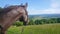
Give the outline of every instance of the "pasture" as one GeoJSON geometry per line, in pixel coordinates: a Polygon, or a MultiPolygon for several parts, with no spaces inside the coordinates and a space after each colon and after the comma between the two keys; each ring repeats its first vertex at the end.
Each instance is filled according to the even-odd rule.
{"type": "Polygon", "coordinates": [[[7,34],[60,34],[60,23],[55,23],[57,24],[47,24],[37,25],[33,25],[23,26],[15,27],[17,26],[12,26],[8,29],[7,34]]]}

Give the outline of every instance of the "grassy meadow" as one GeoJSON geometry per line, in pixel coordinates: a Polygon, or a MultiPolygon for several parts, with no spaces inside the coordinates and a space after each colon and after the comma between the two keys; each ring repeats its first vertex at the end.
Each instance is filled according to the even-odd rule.
{"type": "Polygon", "coordinates": [[[56,24],[58,23],[54,24],[47,24],[37,25],[33,25],[23,26],[15,27],[17,26],[12,26],[8,29],[7,34],[60,34],[60,23],[56,24]]]}

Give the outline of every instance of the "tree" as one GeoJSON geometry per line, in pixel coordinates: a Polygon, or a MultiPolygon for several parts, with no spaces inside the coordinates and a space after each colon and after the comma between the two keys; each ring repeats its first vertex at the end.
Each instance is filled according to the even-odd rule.
{"type": "Polygon", "coordinates": [[[28,24],[30,25],[34,25],[34,23],[33,19],[30,19],[28,24]]]}
{"type": "Polygon", "coordinates": [[[60,18],[57,18],[57,23],[60,23],[60,18]]]}
{"type": "Polygon", "coordinates": [[[37,21],[36,19],[34,23],[37,24],[35,25],[42,24],[42,22],[41,21],[37,19],[37,21]]]}

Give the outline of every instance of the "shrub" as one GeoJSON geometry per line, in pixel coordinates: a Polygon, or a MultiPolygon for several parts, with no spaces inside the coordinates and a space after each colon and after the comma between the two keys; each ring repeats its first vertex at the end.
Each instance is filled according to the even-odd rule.
{"type": "Polygon", "coordinates": [[[35,22],[34,22],[36,25],[41,24],[43,23],[39,20],[35,20],[35,22]]]}
{"type": "Polygon", "coordinates": [[[34,25],[34,23],[33,19],[30,19],[28,24],[30,25],[34,25]]]}
{"type": "Polygon", "coordinates": [[[16,21],[13,25],[16,26],[22,26],[23,24],[23,22],[16,21]]]}

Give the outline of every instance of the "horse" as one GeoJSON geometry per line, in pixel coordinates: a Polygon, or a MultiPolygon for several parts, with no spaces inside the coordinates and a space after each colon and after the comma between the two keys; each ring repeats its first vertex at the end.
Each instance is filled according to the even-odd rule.
{"type": "Polygon", "coordinates": [[[9,6],[5,8],[4,7],[2,11],[0,11],[0,34],[6,34],[7,29],[17,20],[19,19],[19,21],[23,21],[23,25],[27,25],[28,21],[28,16],[27,7],[27,3],[24,5],[15,5],[9,6]]]}

